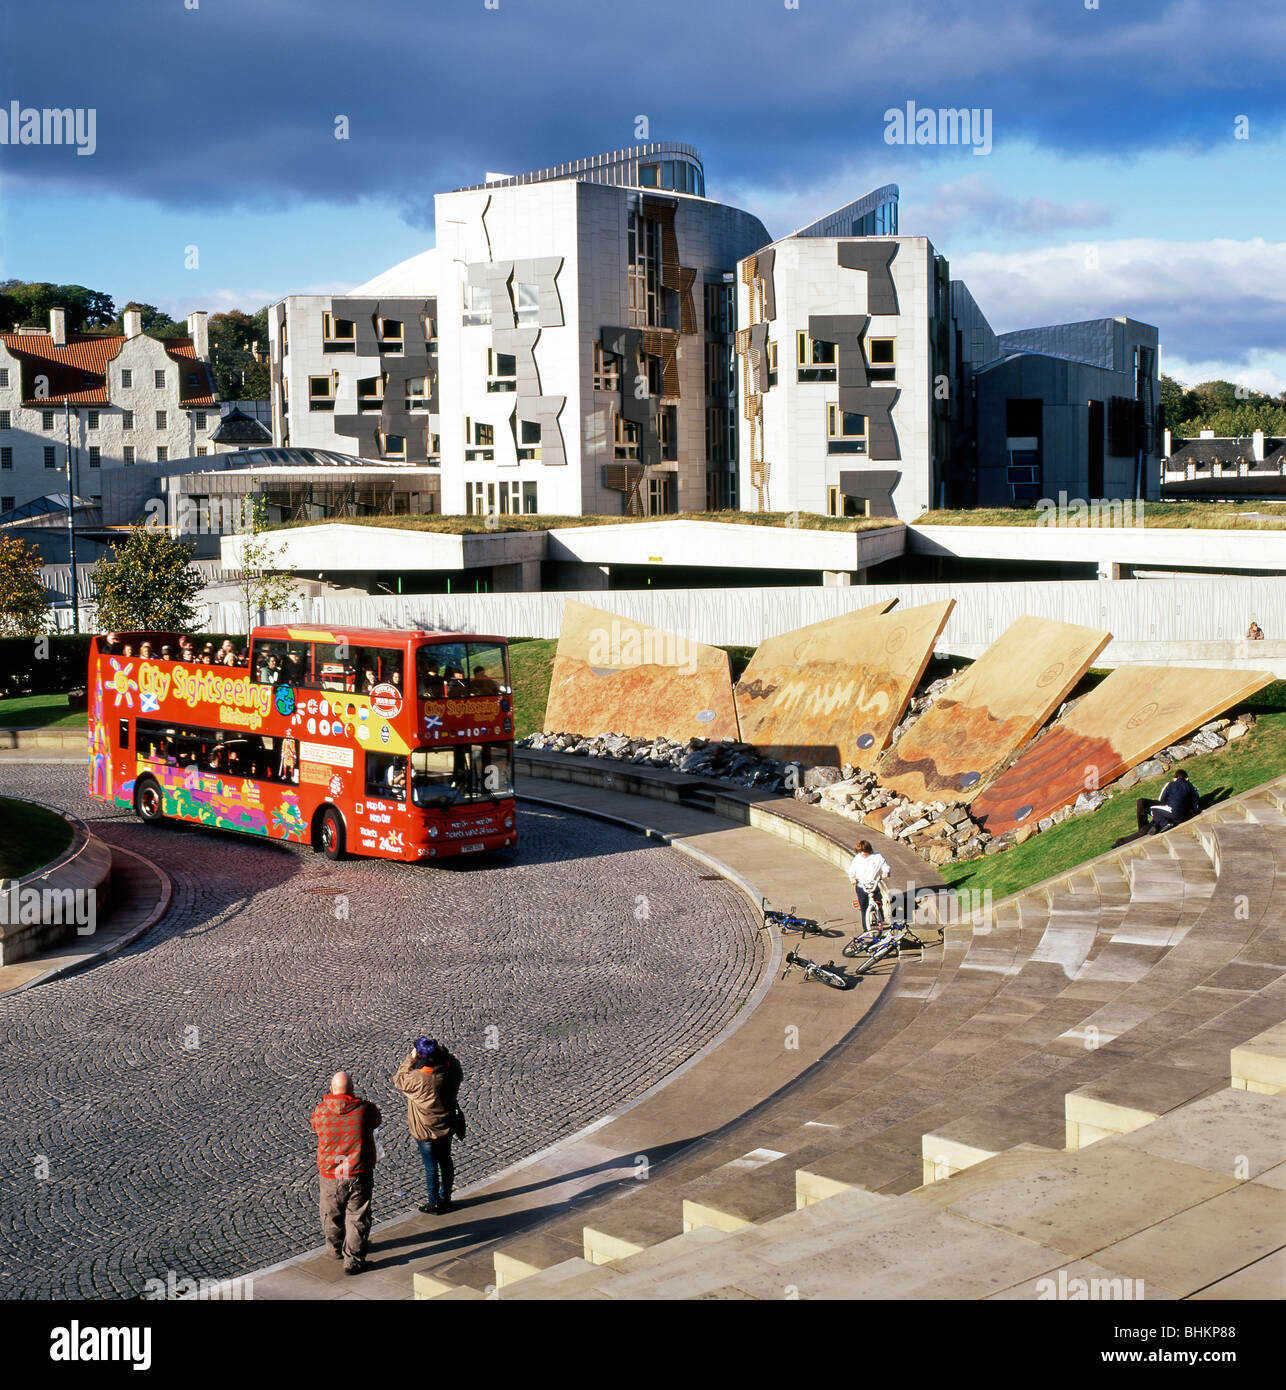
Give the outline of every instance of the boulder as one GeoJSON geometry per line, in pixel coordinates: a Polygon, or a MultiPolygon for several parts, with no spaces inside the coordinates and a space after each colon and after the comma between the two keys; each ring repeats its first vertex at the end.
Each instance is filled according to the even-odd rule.
{"type": "Polygon", "coordinates": [[[1127,770],[1115,784],[1116,788],[1121,791],[1128,790],[1131,788],[1140,780],[1138,767],[1127,770]]]}
{"type": "Polygon", "coordinates": [[[1136,766],[1134,770],[1137,774],[1136,781],[1145,781],[1162,774],[1165,770],[1165,764],[1159,759],[1154,757],[1136,766]]]}
{"type": "Polygon", "coordinates": [[[1248,726],[1240,720],[1238,720],[1230,725],[1224,732],[1228,743],[1245,736],[1248,731],[1248,726]]]}
{"type": "Polygon", "coordinates": [[[1203,729],[1193,737],[1193,744],[1210,751],[1226,745],[1227,740],[1219,731],[1203,729]]]}
{"type": "Polygon", "coordinates": [[[1019,827],[1014,833],[1016,844],[1022,844],[1033,837],[1038,833],[1038,825],[1027,824],[1019,827]]]}
{"type": "Polygon", "coordinates": [[[804,786],[809,789],[827,787],[843,780],[842,770],[838,767],[828,766],[809,768],[804,775],[804,786]]]}
{"type": "Polygon", "coordinates": [[[938,843],[927,847],[925,856],[931,864],[940,865],[951,861],[954,857],[952,849],[949,845],[938,843]]]}
{"type": "Polygon", "coordinates": [[[1102,793],[1097,791],[1080,793],[1071,811],[1075,815],[1082,815],[1098,809],[1106,799],[1102,793]]]}

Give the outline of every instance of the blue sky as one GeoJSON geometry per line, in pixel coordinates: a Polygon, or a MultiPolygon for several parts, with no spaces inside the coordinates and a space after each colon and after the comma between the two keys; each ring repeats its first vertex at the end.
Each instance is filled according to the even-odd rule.
{"type": "Polygon", "coordinates": [[[752,209],[777,236],[884,181],[902,186],[902,232],[930,235],[998,328],[1123,312],[1160,325],[1167,369],[1190,381],[1217,373],[1273,390],[1286,389],[1286,109],[1280,90],[1286,52],[1286,8],[1277,0],[965,0],[902,0],[897,6],[839,0],[650,0],[646,7],[575,0],[362,0],[158,0],[49,0],[8,16],[0,72],[0,105],[94,107],[98,148],[85,158],[64,147],[0,146],[0,272],[20,278],[79,282],[170,309],[255,307],[287,293],[346,288],[432,243],[432,192],[479,180],[488,168],[514,172],[632,143],[637,116],[648,117],[651,137],[688,140],[703,152],[709,195],[752,209]],[[884,111],[913,100],[921,107],[978,107],[991,111],[993,150],[886,144],[884,111]],[[334,140],[335,116],[349,117],[350,139],[334,140]],[[184,268],[187,247],[198,247],[199,268],[184,268]]]}

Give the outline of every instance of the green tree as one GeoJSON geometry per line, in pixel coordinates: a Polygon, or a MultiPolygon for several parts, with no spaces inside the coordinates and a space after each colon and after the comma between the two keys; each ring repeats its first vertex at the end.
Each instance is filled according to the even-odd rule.
{"type": "Polygon", "coordinates": [[[186,337],[188,332],[186,322],[176,322],[166,313],[154,305],[142,302],[130,301],[116,317],[111,326],[115,333],[124,333],[124,313],[131,310],[140,311],[142,330],[145,334],[159,338],[186,337]]]}
{"type": "Polygon", "coordinates": [[[42,560],[37,550],[20,539],[0,536],[0,636],[35,637],[45,632],[49,624],[49,613],[40,576],[42,560]]]}
{"type": "Polygon", "coordinates": [[[1160,397],[1164,410],[1166,427],[1173,433],[1178,433],[1180,423],[1183,418],[1183,398],[1184,392],[1182,384],[1172,377],[1162,373],[1160,380],[1160,397]]]}
{"type": "MultiPolygon", "coordinates": [[[[247,633],[259,621],[261,612],[272,608],[288,614],[294,612],[298,604],[294,577],[280,568],[285,546],[272,544],[264,535],[268,525],[267,500],[256,491],[243,499],[241,517],[243,539],[241,543],[239,572],[237,581],[243,604],[247,633]]],[[[258,479],[251,478],[251,485],[257,488],[258,479]]]]}
{"type": "Polygon", "coordinates": [[[127,541],[116,545],[114,562],[103,556],[92,569],[92,579],[97,595],[98,624],[100,631],[125,630],[187,631],[199,629],[201,618],[193,601],[206,582],[191,561],[191,547],[170,537],[164,529],[154,526],[133,527],[127,541]]]}
{"type": "Polygon", "coordinates": [[[267,399],[269,395],[270,375],[267,364],[258,358],[267,354],[268,344],[267,307],[254,314],[236,310],[212,315],[209,322],[211,362],[220,396],[225,399],[267,399]]]}
{"type": "Polygon", "coordinates": [[[116,313],[112,297],[106,293],[75,284],[57,285],[46,282],[23,282],[14,278],[0,282],[0,327],[7,331],[15,322],[23,326],[48,327],[50,308],[61,307],[66,311],[66,327],[69,332],[95,331],[109,327],[116,313]]]}

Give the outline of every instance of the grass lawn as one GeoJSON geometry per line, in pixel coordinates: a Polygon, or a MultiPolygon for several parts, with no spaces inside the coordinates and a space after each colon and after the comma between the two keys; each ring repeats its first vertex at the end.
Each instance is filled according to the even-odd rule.
{"type": "Polygon", "coordinates": [[[0,880],[22,877],[54,859],[66,849],[72,838],[72,828],[63,818],[44,808],[25,802],[0,797],[0,880]]]}
{"type": "Polygon", "coordinates": [[[0,728],[28,727],[59,728],[86,727],[87,712],[70,712],[65,693],[40,695],[22,696],[0,699],[0,728]]]}
{"type": "MultiPolygon", "coordinates": [[[[1286,504],[1254,501],[1166,502],[1146,502],[1142,509],[1142,519],[1144,527],[1210,529],[1274,529],[1286,527],[1286,504]]],[[[1035,507],[960,510],[956,511],[938,510],[925,512],[912,523],[917,526],[950,525],[1037,526],[1042,515],[1035,507]]]]}
{"type": "Polygon", "coordinates": [[[849,532],[901,525],[896,519],[836,517],[807,513],[727,512],[670,513],[660,517],[584,515],[580,516],[532,515],[508,515],[491,518],[474,515],[424,515],[342,518],[337,521],[317,522],[309,521],[281,523],[269,529],[277,530],[324,524],[359,525],[449,534],[473,534],[547,530],[552,528],[631,524],[662,521],[698,521],[849,532]]]}
{"type": "MultiPolygon", "coordinates": [[[[950,885],[981,891],[990,889],[995,901],[1045,879],[1065,872],[1111,849],[1114,841],[1135,830],[1135,799],[1157,794],[1167,778],[1163,777],[1144,782],[1114,798],[1097,811],[1068,820],[1018,846],[981,859],[941,866],[942,875],[950,885]]],[[[1188,771],[1201,796],[1203,808],[1286,774],[1286,682],[1275,682],[1237,707],[1258,714],[1258,722],[1243,739],[1188,763],[1188,771]]]]}
{"type": "Polygon", "coordinates": [[[545,711],[557,643],[556,639],[513,639],[509,651],[514,698],[514,734],[519,739],[543,729],[545,711]]]}

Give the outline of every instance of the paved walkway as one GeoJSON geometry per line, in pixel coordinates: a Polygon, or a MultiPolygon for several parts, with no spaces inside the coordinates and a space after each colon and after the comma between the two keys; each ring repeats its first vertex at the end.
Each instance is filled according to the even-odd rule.
{"type": "MultiPolygon", "coordinates": [[[[474,1188],[460,1190],[461,1206],[444,1218],[414,1215],[380,1225],[373,1235],[368,1270],[358,1278],[345,1278],[336,1262],[321,1250],[254,1275],[255,1298],[409,1299],[413,1273],[429,1269],[448,1282],[468,1283],[480,1265],[489,1266],[491,1245],[559,1217],[625,1183],[633,1183],[789,1085],[849,1035],[883,990],[886,977],[872,977],[843,993],[805,982],[797,971],[782,981],[775,954],[755,1001],[684,1068],[630,1106],[612,1112],[581,1133],[474,1188]]],[[[668,841],[743,887],[757,902],[761,894],[778,906],[794,906],[832,927],[833,937],[823,944],[811,937],[803,951],[814,959],[837,958],[854,922],[850,888],[843,874],[784,837],[669,801],[644,798],[592,786],[524,779],[523,791],[533,799],[630,824],[668,841]]]]}
{"type": "Polygon", "coordinates": [[[452,1042],[469,1075],[470,1139],[458,1156],[462,1184],[478,1182],[627,1103],[695,1053],[735,1015],[761,973],[758,920],[741,894],[673,850],[615,827],[535,806],[520,809],[522,854],[420,869],[377,859],[329,863],[310,849],[179,825],[142,826],[132,814],[87,800],[83,763],[0,769],[4,789],[68,808],[114,850],[135,849],[164,869],[174,885],[169,911],[143,938],[90,968],[0,998],[0,1087],[6,1120],[0,1138],[0,1297],[138,1297],[149,1277],[230,1278],[309,1249],[318,1237],[315,1150],[307,1119],[330,1074],[342,1064],[387,1113],[376,1211],[387,1216],[418,1202],[422,1171],[390,1079],[410,1039],[428,1030],[452,1042]],[[33,1179],[33,1154],[48,1158],[48,1179],[33,1179]],[[643,928],[635,912],[642,896],[650,914],[643,928]]]}

